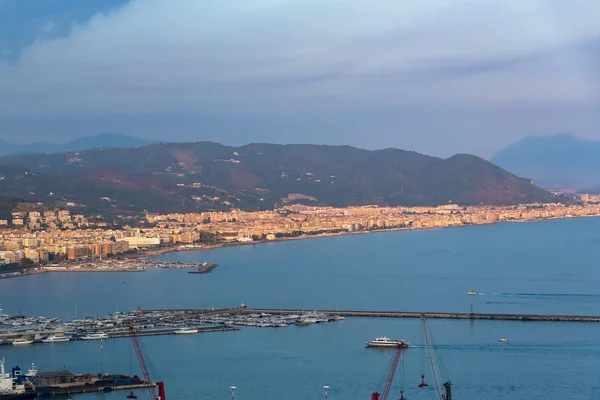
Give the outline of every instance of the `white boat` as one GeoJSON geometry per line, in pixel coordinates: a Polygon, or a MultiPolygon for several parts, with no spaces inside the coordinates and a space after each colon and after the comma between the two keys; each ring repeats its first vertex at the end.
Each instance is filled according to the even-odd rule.
{"type": "Polygon", "coordinates": [[[468,295],[478,295],[478,292],[474,290],[469,290],[468,295]]]}
{"type": "Polygon", "coordinates": [[[81,339],[86,340],[95,340],[108,339],[109,337],[106,333],[102,332],[97,332],[95,333],[90,333],[86,335],[81,337],[81,339]]]}
{"type": "Polygon", "coordinates": [[[365,342],[366,347],[397,347],[401,344],[403,348],[405,348],[409,346],[409,342],[404,340],[393,340],[387,337],[378,337],[374,340],[369,342],[365,342]]]}
{"type": "Polygon", "coordinates": [[[67,337],[63,336],[56,336],[52,334],[41,340],[44,343],[55,343],[64,342],[68,342],[71,340],[67,337]]]}
{"type": "Polygon", "coordinates": [[[345,320],[345,317],[344,316],[336,315],[338,316],[334,316],[334,320],[337,321],[345,320]]]}
{"type": "Polygon", "coordinates": [[[506,343],[508,342],[508,339],[506,338],[501,338],[500,337],[499,342],[506,343]]]}
{"type": "Polygon", "coordinates": [[[33,340],[29,339],[21,338],[19,338],[12,341],[13,346],[14,345],[20,345],[33,344],[34,342],[33,340]]]}
{"type": "Polygon", "coordinates": [[[198,329],[194,328],[184,328],[173,331],[176,334],[194,334],[198,333],[198,329]]]}

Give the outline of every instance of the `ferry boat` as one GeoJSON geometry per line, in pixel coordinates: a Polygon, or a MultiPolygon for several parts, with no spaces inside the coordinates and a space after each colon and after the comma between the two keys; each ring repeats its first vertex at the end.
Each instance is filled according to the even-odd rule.
{"type": "Polygon", "coordinates": [[[108,339],[109,337],[106,333],[102,332],[95,332],[97,333],[92,333],[86,334],[86,335],[81,337],[81,339],[86,340],[95,340],[108,339]]]}
{"type": "Polygon", "coordinates": [[[398,347],[398,345],[402,345],[403,348],[407,348],[409,346],[409,342],[404,340],[393,340],[387,337],[377,337],[376,339],[369,342],[365,342],[366,347],[398,347]]]}
{"type": "Polygon", "coordinates": [[[468,295],[478,295],[478,292],[474,290],[469,290],[468,295]]]}
{"type": "Polygon", "coordinates": [[[64,342],[68,342],[71,340],[67,337],[63,336],[56,336],[52,334],[41,340],[44,343],[55,343],[64,342]]]}
{"type": "Polygon", "coordinates": [[[180,328],[182,329],[175,330],[174,333],[177,334],[194,334],[198,333],[198,329],[194,328],[180,328]]]}
{"type": "Polygon", "coordinates": [[[13,346],[14,345],[22,345],[33,344],[34,342],[33,340],[24,338],[19,338],[12,341],[13,346]]]}
{"type": "Polygon", "coordinates": [[[25,383],[17,383],[17,379],[9,374],[5,372],[5,363],[4,359],[0,359],[0,400],[28,400],[36,398],[36,393],[33,391],[28,391],[25,386],[25,383]]]}

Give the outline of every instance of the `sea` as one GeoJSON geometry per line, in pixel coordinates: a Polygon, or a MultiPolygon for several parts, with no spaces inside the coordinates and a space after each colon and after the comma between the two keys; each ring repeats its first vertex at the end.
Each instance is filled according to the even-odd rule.
{"type": "MultiPolygon", "coordinates": [[[[523,223],[511,223],[455,228],[383,232],[287,241],[165,254],[162,259],[172,261],[205,261],[219,264],[210,274],[190,274],[180,269],[154,269],[143,272],[55,273],[0,280],[0,306],[6,313],[51,316],[66,319],[144,308],[223,308],[245,304],[250,307],[346,310],[379,310],[469,312],[514,313],[600,315],[600,218],[586,218],[523,223]],[[480,293],[476,296],[466,295],[472,289],[480,293]]],[[[413,345],[403,353],[390,396],[398,400],[402,389],[406,399],[437,399],[419,319],[348,318],[344,321],[282,328],[243,328],[239,331],[141,338],[155,380],[164,380],[168,399],[229,399],[234,385],[236,399],[324,399],[324,385],[329,386],[328,399],[365,400],[385,382],[394,350],[368,349],[363,343],[381,335],[410,341],[413,345]],[[422,372],[429,386],[418,389],[422,372]]],[[[600,388],[600,323],[584,323],[446,320],[429,320],[443,377],[452,381],[454,399],[476,400],[495,398],[521,400],[557,398],[595,399],[600,388]]],[[[68,370],[81,373],[141,373],[129,339],[106,339],[101,357],[99,343],[87,341],[0,348],[0,358],[5,358],[8,366],[18,365],[25,369],[33,362],[40,371],[68,370]]],[[[102,400],[124,399],[127,392],[75,395],[71,397],[102,400]]],[[[139,399],[148,398],[147,392],[137,390],[139,399]]]]}

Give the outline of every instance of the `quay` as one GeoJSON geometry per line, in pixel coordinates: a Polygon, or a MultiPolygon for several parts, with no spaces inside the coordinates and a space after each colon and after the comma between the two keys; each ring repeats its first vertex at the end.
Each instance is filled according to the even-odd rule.
{"type": "Polygon", "coordinates": [[[176,312],[185,314],[218,315],[270,314],[279,315],[303,315],[310,311],[322,314],[335,315],[345,317],[373,317],[396,318],[420,318],[423,314],[429,319],[449,319],[482,320],[525,321],[566,322],[600,322],[600,316],[586,315],[563,315],[541,314],[515,314],[481,313],[470,312],[466,313],[446,312],[397,311],[349,310],[322,310],[300,309],[264,308],[237,307],[235,308],[213,309],[175,309],[143,310],[137,311],[142,313],[153,312],[176,312]]]}
{"type": "Polygon", "coordinates": [[[154,384],[142,383],[134,384],[122,385],[118,384],[98,385],[89,384],[72,386],[61,386],[51,387],[49,390],[37,392],[38,397],[48,397],[52,396],[90,393],[99,392],[108,392],[118,390],[129,390],[147,388],[155,386],[154,384]]]}

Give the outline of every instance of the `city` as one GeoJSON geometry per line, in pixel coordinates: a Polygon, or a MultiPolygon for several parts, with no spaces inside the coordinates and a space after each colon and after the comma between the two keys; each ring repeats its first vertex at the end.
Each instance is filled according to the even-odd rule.
{"type": "Polygon", "coordinates": [[[144,223],[137,227],[124,226],[116,229],[106,222],[95,221],[92,226],[87,218],[80,214],[72,215],[66,210],[14,212],[11,227],[7,227],[9,221],[0,221],[6,227],[0,231],[0,262],[4,269],[2,277],[20,276],[25,261],[29,267],[37,264],[41,267],[27,269],[28,273],[67,270],[73,271],[102,270],[139,270],[144,268],[143,264],[111,259],[112,256],[139,257],[145,255],[156,255],[172,251],[207,248],[228,245],[386,230],[440,228],[508,222],[520,222],[537,220],[594,216],[600,216],[599,196],[580,195],[581,203],[570,205],[559,203],[510,206],[469,206],[447,205],[435,207],[386,207],[370,206],[338,208],[291,205],[271,211],[246,212],[240,211],[185,214],[146,214],[144,223]],[[90,261],[84,266],[76,264],[84,260],[90,261]]]}

